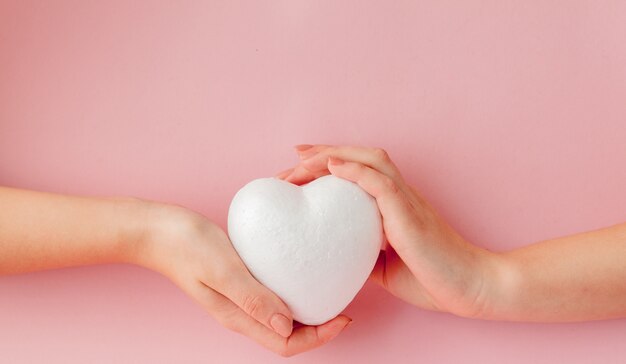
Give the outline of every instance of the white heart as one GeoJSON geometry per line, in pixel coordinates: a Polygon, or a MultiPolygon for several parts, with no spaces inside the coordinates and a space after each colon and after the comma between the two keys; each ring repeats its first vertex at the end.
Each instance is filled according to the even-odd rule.
{"type": "Polygon", "coordinates": [[[366,281],[376,261],[383,239],[381,218],[375,200],[355,183],[330,175],[320,178],[302,187],[274,178],[262,178],[250,182],[237,193],[231,202],[228,218],[228,231],[233,245],[248,269],[257,280],[278,295],[289,307],[297,321],[309,325],[319,325],[335,317],[350,303],[366,281]]]}

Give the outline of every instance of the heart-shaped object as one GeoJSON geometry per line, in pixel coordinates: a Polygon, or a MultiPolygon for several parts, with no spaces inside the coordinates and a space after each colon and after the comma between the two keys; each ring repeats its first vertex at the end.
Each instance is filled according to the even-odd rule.
{"type": "Polygon", "coordinates": [[[376,261],[383,239],[381,218],[375,200],[355,183],[331,175],[320,178],[302,187],[274,178],[262,178],[250,182],[237,193],[231,202],[228,218],[228,231],[234,247],[253,276],[261,283],[278,295],[288,306],[292,312],[295,320],[308,325],[319,325],[337,316],[352,300],[366,281],[376,261]]]}

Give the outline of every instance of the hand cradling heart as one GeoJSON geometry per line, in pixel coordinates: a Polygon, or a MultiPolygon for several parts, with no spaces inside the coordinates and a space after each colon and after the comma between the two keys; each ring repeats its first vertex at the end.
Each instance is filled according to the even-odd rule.
{"type": "Polygon", "coordinates": [[[250,182],[236,194],[230,206],[228,218],[228,231],[234,247],[254,277],[261,283],[273,291],[288,305],[297,321],[309,325],[319,325],[337,316],[352,300],[366,281],[376,261],[383,239],[381,218],[375,200],[355,183],[329,175],[320,178],[302,187],[274,178],[262,178],[250,182]]]}

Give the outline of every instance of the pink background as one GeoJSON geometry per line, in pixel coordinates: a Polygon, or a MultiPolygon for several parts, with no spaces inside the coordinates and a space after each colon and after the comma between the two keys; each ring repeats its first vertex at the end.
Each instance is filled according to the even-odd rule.
{"type": "MultiPolygon", "coordinates": [[[[290,146],[306,142],[374,145],[386,148],[404,172],[449,221],[474,243],[496,250],[507,250],[543,239],[598,228],[626,220],[626,1],[224,1],[202,2],[144,1],[4,1],[0,1],[0,184],[64,193],[95,195],[130,195],[178,203],[193,208],[224,225],[230,198],[248,180],[273,174],[296,162],[290,146]]],[[[0,362],[284,362],[282,358],[223,328],[165,278],[132,266],[103,266],[60,270],[0,278],[0,362]]],[[[347,310],[356,323],[327,346],[291,359],[292,363],[344,362],[499,363],[626,362],[626,320],[573,324],[527,324],[477,321],[414,309],[369,283],[347,310]]]]}

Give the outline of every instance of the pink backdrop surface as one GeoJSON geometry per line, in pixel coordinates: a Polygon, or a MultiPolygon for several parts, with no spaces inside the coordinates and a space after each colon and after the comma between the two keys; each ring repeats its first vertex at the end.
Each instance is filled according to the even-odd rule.
{"type": "MultiPolygon", "coordinates": [[[[0,184],[54,192],[89,195],[129,195],[181,204],[200,211],[223,226],[231,197],[248,180],[273,174],[296,162],[291,145],[316,142],[381,146],[388,150],[406,176],[461,233],[477,244],[500,252],[544,239],[598,228],[626,220],[626,1],[221,1],[199,2],[143,1],[4,1],[0,2],[0,184]]],[[[285,362],[243,336],[225,330],[164,277],[138,267],[112,265],[59,270],[0,278],[0,361],[8,363],[37,362],[152,362],[285,362]]],[[[570,324],[533,324],[479,321],[417,310],[369,283],[346,311],[356,322],[330,344],[289,360],[294,363],[344,362],[497,363],[626,362],[626,320],[570,324]]]]}

